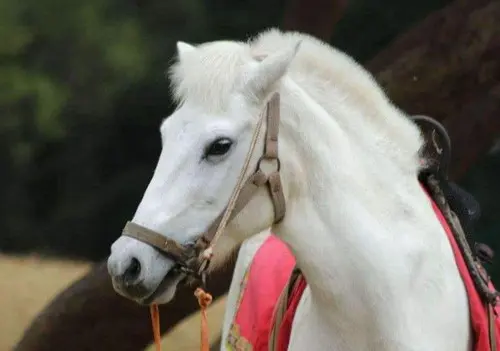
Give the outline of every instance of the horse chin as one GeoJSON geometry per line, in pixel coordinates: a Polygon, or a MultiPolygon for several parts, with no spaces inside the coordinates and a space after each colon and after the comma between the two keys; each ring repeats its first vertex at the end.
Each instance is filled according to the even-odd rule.
{"type": "Polygon", "coordinates": [[[185,279],[185,274],[171,271],[167,273],[162,281],[151,295],[137,302],[143,305],[161,304],[165,304],[170,302],[174,298],[178,285],[181,281],[185,279]]]}

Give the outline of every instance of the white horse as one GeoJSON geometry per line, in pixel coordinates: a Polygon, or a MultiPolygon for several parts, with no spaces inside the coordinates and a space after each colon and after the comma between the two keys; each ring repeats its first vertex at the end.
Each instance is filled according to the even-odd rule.
{"type": "MultiPolygon", "coordinates": [[[[272,93],[279,92],[281,97],[280,146],[281,174],[287,208],[286,216],[279,224],[273,225],[273,207],[266,189],[262,189],[230,223],[215,247],[213,265],[222,264],[237,244],[270,227],[290,248],[308,283],[293,322],[289,350],[320,350],[365,351],[380,350],[465,351],[470,349],[471,337],[467,296],[446,235],[417,179],[422,138],[416,125],[391,103],[369,73],[347,56],[307,35],[270,30],[250,42],[218,41],[195,46],[178,42],[179,60],[171,69],[172,86],[180,107],[161,126],[163,148],[153,177],[133,218],[134,222],[184,244],[196,240],[224,209],[235,185],[257,120],[272,93]]],[[[180,276],[171,272],[174,263],[149,245],[124,235],[113,244],[108,266],[117,292],[142,303],[171,301],[180,276]]],[[[248,250],[234,273],[239,279],[258,243],[248,250]]],[[[234,311],[235,284],[233,280],[223,335],[234,311]]],[[[251,160],[251,166],[257,165],[258,151],[251,160]]],[[[261,134],[257,147],[262,149],[264,141],[261,134]]]]}

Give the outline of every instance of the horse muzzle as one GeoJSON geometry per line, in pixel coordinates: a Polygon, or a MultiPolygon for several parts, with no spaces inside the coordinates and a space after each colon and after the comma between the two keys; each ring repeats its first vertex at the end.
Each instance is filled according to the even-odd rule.
{"type": "Polygon", "coordinates": [[[177,284],[186,277],[186,273],[176,261],[167,256],[161,254],[156,250],[148,245],[130,237],[122,236],[112,245],[111,252],[107,262],[108,272],[111,277],[113,286],[116,292],[125,297],[141,304],[162,303],[168,302],[174,296],[177,284]]]}

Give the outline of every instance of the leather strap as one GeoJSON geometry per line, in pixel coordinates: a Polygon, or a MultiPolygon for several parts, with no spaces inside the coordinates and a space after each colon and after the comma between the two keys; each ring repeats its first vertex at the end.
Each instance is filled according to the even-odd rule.
{"type": "Polygon", "coordinates": [[[274,318],[269,335],[268,348],[269,351],[278,351],[278,340],[280,328],[287,309],[290,295],[295,289],[300,280],[302,273],[298,267],[295,267],[292,272],[287,284],[282,291],[279,297],[274,310],[274,318]]]}
{"type": "Polygon", "coordinates": [[[197,252],[193,254],[193,248],[184,246],[171,239],[166,238],[161,234],[132,222],[127,222],[122,234],[139,240],[156,248],[182,265],[186,266],[188,261],[192,262],[193,255],[197,255],[203,248],[205,253],[209,252],[200,264],[200,272],[206,269],[211,255],[211,249],[225,228],[228,222],[234,218],[248,203],[256,193],[259,187],[267,185],[274,210],[275,218],[273,223],[277,223],[284,218],[286,211],[286,206],[280,174],[280,161],[278,157],[278,143],[280,112],[280,101],[279,94],[275,93],[267,104],[264,112],[259,119],[253,135],[251,145],[237,183],[227,207],[214,221],[209,228],[196,243],[194,247],[197,252]],[[256,171],[245,181],[241,178],[246,174],[249,163],[259,136],[264,117],[266,117],[266,131],[263,154],[259,160],[256,171]],[[262,162],[275,162],[275,170],[268,175],[262,170],[262,162]]]}
{"type": "Polygon", "coordinates": [[[189,250],[184,246],[180,245],[175,241],[161,235],[156,232],[132,222],[128,220],[123,230],[122,235],[131,237],[155,247],[175,260],[180,261],[187,259],[191,250],[189,250]]]}
{"type": "Polygon", "coordinates": [[[475,286],[484,302],[494,305],[496,304],[500,295],[495,289],[490,289],[486,280],[482,276],[480,266],[476,260],[468,242],[467,237],[462,228],[460,221],[456,215],[451,209],[439,185],[438,179],[433,175],[429,175],[424,183],[426,188],[445,218],[453,234],[463,256],[467,267],[470,273],[475,286]]]}
{"type": "MultiPolygon", "coordinates": [[[[242,187],[239,195],[235,205],[232,210],[230,215],[229,220],[232,220],[247,204],[253,197],[256,193],[259,187],[267,183],[267,176],[263,172],[259,170],[247,179],[247,180],[242,187]]],[[[202,237],[209,243],[213,240],[223,215],[223,211],[216,219],[202,237]]]]}
{"type": "MultiPolygon", "coordinates": [[[[122,235],[131,237],[138,240],[155,247],[164,254],[181,263],[189,259],[193,251],[185,246],[179,244],[175,241],[167,238],[163,235],[128,220],[123,230],[122,235]]],[[[230,216],[230,220],[236,216],[246,205],[252,199],[258,188],[266,183],[267,179],[266,175],[262,172],[258,171],[248,178],[241,190],[238,200],[230,216]]],[[[208,244],[211,242],[221,221],[223,213],[221,213],[212,224],[202,238],[208,244]]]]}
{"type": "MultiPolygon", "coordinates": [[[[273,155],[273,149],[277,149],[277,144],[279,120],[279,94],[275,93],[267,104],[264,115],[262,114],[254,131],[249,150],[247,153],[244,164],[240,172],[237,183],[232,193],[227,206],[223,214],[219,224],[209,243],[208,247],[203,251],[202,260],[199,266],[198,275],[203,276],[203,272],[207,269],[213,254],[213,248],[229,222],[231,216],[234,209],[238,204],[239,201],[247,203],[254,194],[254,193],[248,198],[241,198],[241,192],[244,188],[243,177],[247,172],[254,150],[256,146],[264,118],[266,115],[267,124],[263,155],[258,161],[256,173],[263,174],[271,192],[271,199],[273,203],[273,207],[279,208],[280,206],[284,206],[284,196],[282,193],[283,203],[277,205],[275,199],[279,199],[279,196],[274,196],[272,188],[282,190],[281,182],[276,183],[276,176],[272,177],[267,176],[262,167],[262,161],[269,160],[275,162],[276,167],[274,173],[280,172],[280,160],[273,155]]],[[[201,238],[202,243],[207,243],[205,235],[201,238]]],[[[274,224],[276,223],[276,212],[274,224]]]]}
{"type": "Polygon", "coordinates": [[[488,307],[489,335],[490,351],[497,351],[496,333],[495,330],[495,314],[493,310],[493,306],[489,302],[487,305],[488,307]]]}
{"type": "Polygon", "coordinates": [[[278,139],[280,115],[280,100],[279,95],[275,95],[268,104],[267,123],[267,132],[264,152],[263,156],[259,162],[259,168],[262,161],[267,160],[276,162],[276,170],[269,175],[267,180],[271,198],[273,203],[275,218],[274,223],[278,223],[284,218],[286,211],[286,203],[282,186],[280,171],[281,164],[278,155],[278,139]]]}
{"type": "Polygon", "coordinates": [[[271,99],[268,104],[267,111],[267,123],[264,153],[263,154],[264,158],[271,159],[278,159],[278,136],[279,132],[280,110],[280,98],[278,94],[275,94],[271,99]]]}
{"type": "Polygon", "coordinates": [[[427,177],[425,185],[431,197],[435,202],[445,218],[450,228],[463,257],[474,284],[482,300],[487,306],[488,320],[489,328],[488,328],[490,347],[490,351],[497,351],[495,324],[495,312],[492,307],[498,303],[499,293],[488,285],[489,279],[484,269],[479,262],[475,258],[470,247],[460,222],[455,213],[451,210],[435,176],[431,174],[427,177]]]}

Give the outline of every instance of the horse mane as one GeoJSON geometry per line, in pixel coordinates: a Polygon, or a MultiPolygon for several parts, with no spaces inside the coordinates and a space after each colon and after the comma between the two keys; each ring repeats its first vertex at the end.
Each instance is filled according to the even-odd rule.
{"type": "Polygon", "coordinates": [[[179,104],[189,99],[210,113],[221,113],[228,105],[230,96],[241,87],[245,77],[245,65],[257,64],[259,58],[291,47],[300,41],[301,46],[290,66],[287,75],[332,116],[346,115],[350,118],[335,118],[340,126],[356,138],[356,143],[372,142],[375,131],[377,147],[382,145],[384,157],[389,157],[412,172],[418,172],[419,166],[418,160],[423,141],[418,128],[405,113],[393,105],[372,75],[348,55],[307,34],[295,32],[283,32],[277,29],[270,29],[245,42],[231,41],[217,41],[200,44],[194,54],[188,53],[172,65],[169,71],[169,76],[174,97],[179,104]]]}

